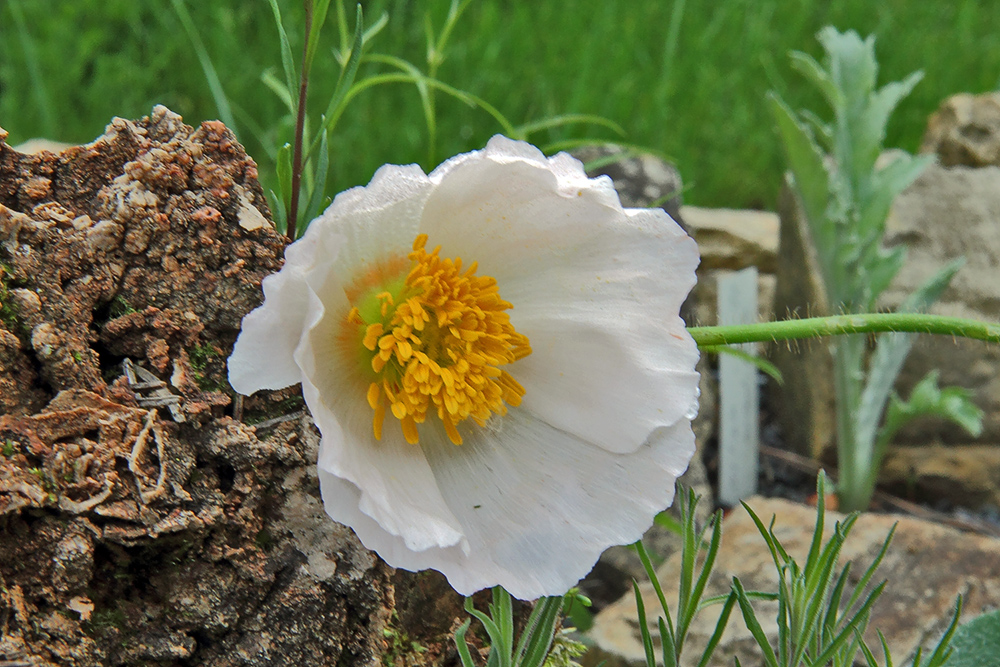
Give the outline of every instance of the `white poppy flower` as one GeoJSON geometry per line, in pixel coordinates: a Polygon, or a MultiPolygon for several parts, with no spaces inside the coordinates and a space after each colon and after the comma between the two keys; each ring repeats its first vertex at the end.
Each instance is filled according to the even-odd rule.
{"type": "Polygon", "coordinates": [[[284,268],[264,281],[265,304],[246,316],[229,365],[230,384],[241,394],[298,384],[322,436],[318,467],[325,509],[332,518],[353,528],[362,542],[395,568],[440,570],[462,595],[499,584],[521,600],[562,594],[587,573],[605,547],[636,541],[672,500],[674,481],[686,468],[695,448],[690,423],[697,409],[697,349],[677,313],[695,280],[697,245],[661,209],[623,209],[609,178],[588,179],[579,161],[563,153],[549,159],[532,146],[497,136],[483,150],[453,157],[426,176],[417,166],[383,166],[368,185],[345,191],[286,251],[284,268]]]}

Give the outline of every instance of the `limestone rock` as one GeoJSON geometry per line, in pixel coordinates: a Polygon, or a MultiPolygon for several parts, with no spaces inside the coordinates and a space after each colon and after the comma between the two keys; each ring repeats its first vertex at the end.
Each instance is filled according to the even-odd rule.
{"type": "MultiPolygon", "coordinates": [[[[890,582],[873,608],[866,640],[873,648],[879,646],[875,630],[880,629],[885,635],[896,664],[903,664],[918,646],[934,646],[952,615],[957,594],[964,595],[963,618],[970,618],[1000,605],[1000,576],[995,567],[1000,540],[962,533],[941,525],[903,516],[861,514],[842,550],[841,566],[851,560],[853,573],[862,573],[878,552],[892,525],[897,525],[894,541],[874,578],[890,582]]],[[[726,517],[720,552],[705,596],[728,593],[732,577],[738,576],[747,590],[776,591],[778,578],[768,548],[747,513],[742,508],[726,517]]],[[[634,596],[630,594],[598,615],[590,635],[598,647],[586,656],[586,665],[595,665],[605,659],[607,667],[644,664],[642,645],[637,626],[634,596]]],[[[803,564],[815,520],[815,509],[781,500],[755,497],[748,502],[765,524],[775,515],[775,531],[784,548],[803,564]]],[[[762,664],[756,646],[737,609],[731,616],[723,639],[710,664],[714,666],[732,665],[734,654],[746,666],[762,664]]],[[[695,619],[681,663],[695,665],[718,619],[719,607],[710,607],[695,619]]],[[[679,559],[678,553],[657,570],[668,603],[676,605],[679,559]]],[[[777,602],[754,602],[754,608],[765,632],[775,640],[777,602]]],[[[650,619],[655,625],[657,604],[652,586],[647,583],[640,586],[650,619]]],[[[829,512],[826,535],[840,515],[829,512]]]]}
{"type": "Polygon", "coordinates": [[[721,209],[713,209],[689,206],[683,206],[680,211],[689,231],[697,242],[701,256],[701,269],[723,269],[735,271],[755,265],[761,273],[772,273],[776,271],[779,231],[779,217],[773,213],[764,211],[721,209]]]}
{"type": "Polygon", "coordinates": [[[985,445],[932,445],[895,447],[889,451],[880,475],[880,484],[900,496],[937,504],[943,501],[953,506],[969,508],[1000,507],[1000,448],[993,444],[985,445]]]}
{"type": "Polygon", "coordinates": [[[994,92],[979,95],[957,94],[944,101],[939,109],[930,117],[920,152],[936,153],[944,166],[962,165],[976,167],[991,165],[1000,166],[1000,93],[994,92]]]}
{"type": "MultiPolygon", "coordinates": [[[[832,359],[826,341],[796,341],[789,343],[778,343],[768,346],[768,357],[782,372],[784,385],[772,385],[771,390],[777,394],[778,415],[789,448],[817,458],[834,449],[835,441],[834,392],[832,381],[832,359]]],[[[830,309],[810,230],[801,204],[787,178],[779,200],[780,222],[780,245],[774,297],[774,312],[777,319],[799,318],[829,315],[830,309]]]]}
{"type": "Polygon", "coordinates": [[[775,214],[764,211],[714,209],[684,206],[681,212],[690,233],[698,243],[702,259],[698,269],[698,281],[692,295],[694,321],[697,325],[708,326],[717,324],[718,279],[726,274],[752,266],[758,268],[758,314],[760,321],[772,320],[778,245],[779,219],[775,214]]]}
{"type": "Polygon", "coordinates": [[[638,154],[613,144],[584,147],[573,151],[573,155],[590,167],[587,173],[592,178],[606,174],[612,179],[624,207],[641,207],[660,206],[675,220],[683,225],[681,210],[681,177],[676,167],[651,154],[638,154]]]}
{"type": "MultiPolygon", "coordinates": [[[[1000,281],[997,276],[997,260],[1000,250],[1000,167],[969,168],[932,165],[895,202],[887,226],[886,245],[905,244],[908,249],[906,262],[878,303],[881,308],[891,309],[948,262],[957,257],[965,257],[966,262],[930,312],[995,322],[1000,321],[1000,281]]],[[[936,336],[919,336],[898,379],[897,389],[905,398],[916,383],[932,369],[941,369],[941,386],[956,385],[972,390],[975,402],[985,413],[980,442],[1000,443],[1000,348],[975,341],[936,336]]],[[[965,443],[970,437],[952,424],[936,420],[923,420],[899,434],[898,441],[919,444],[937,441],[965,443]]]]}

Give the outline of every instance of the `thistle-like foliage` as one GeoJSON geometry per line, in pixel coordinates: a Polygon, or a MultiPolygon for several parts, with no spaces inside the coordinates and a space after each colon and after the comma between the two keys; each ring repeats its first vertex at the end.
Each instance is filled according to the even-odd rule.
{"type": "MultiPolygon", "coordinates": [[[[796,113],[774,94],[768,95],[794,178],[795,189],[807,218],[830,306],[848,313],[869,312],[903,264],[905,248],[886,249],[880,245],[892,200],[916,179],[933,157],[914,157],[898,150],[889,163],[878,166],[890,114],[923,75],[919,72],[876,89],[878,68],[872,36],[863,40],[853,31],[842,33],[828,26],[818,36],[827,54],[823,66],[803,53],[792,53],[792,65],[820,90],[834,114],[830,123],[809,112],[796,113]]],[[[891,430],[878,427],[896,379],[912,344],[912,334],[892,333],[879,336],[873,353],[869,354],[864,337],[846,336],[833,343],[841,504],[844,509],[861,510],[868,505],[885,446],[902,422],[893,423],[891,430]]],[[[901,312],[924,311],[937,300],[961,265],[960,259],[948,264],[901,304],[901,312]]],[[[979,418],[958,422],[976,434],[979,418]]],[[[976,409],[965,399],[961,414],[972,415],[976,409]]],[[[907,420],[927,413],[914,409],[904,413],[907,420]]]]}
{"type": "MultiPolygon", "coordinates": [[[[575,589],[562,596],[544,597],[538,600],[519,639],[515,642],[513,611],[511,597],[501,586],[493,588],[493,602],[489,605],[487,614],[474,608],[471,597],[466,599],[465,610],[481,622],[490,640],[490,651],[486,667],[540,667],[560,661],[554,659],[550,661],[554,647],[560,638],[558,632],[561,609],[570,601],[579,598],[589,605],[589,600],[578,596],[575,589]]],[[[463,667],[476,667],[473,659],[465,638],[471,622],[469,618],[455,634],[456,645],[463,667]]],[[[571,641],[568,653],[564,651],[560,658],[563,664],[575,664],[571,659],[581,652],[579,646],[571,641]]]]}
{"type": "MultiPolygon", "coordinates": [[[[801,564],[784,549],[774,532],[774,521],[767,527],[750,507],[744,504],[767,545],[778,573],[778,635],[776,645],[766,636],[753,608],[750,595],[746,593],[738,578],[734,578],[733,586],[745,623],[761,649],[766,667],[850,667],[863,658],[869,667],[877,667],[878,662],[863,638],[873,606],[885,587],[885,581],[873,586],[873,578],[890,545],[895,528],[890,531],[873,561],[852,586],[849,563],[839,570],[839,558],[843,547],[859,515],[854,513],[837,522],[829,539],[824,544],[826,477],[822,472],[817,481],[817,518],[809,550],[805,562],[801,564]]],[[[960,597],[951,624],[927,663],[922,663],[919,650],[913,661],[913,667],[939,667],[948,655],[948,644],[957,625],[961,606],[960,597]]],[[[879,633],[886,667],[892,667],[892,656],[883,636],[879,633]]]]}
{"type": "MultiPolygon", "coordinates": [[[[656,594],[662,613],[657,620],[661,649],[660,662],[666,667],[677,667],[690,628],[697,614],[710,605],[723,604],[714,632],[703,652],[699,667],[707,665],[720,640],[736,601],[735,594],[719,596],[702,600],[721,542],[722,511],[717,511],[706,525],[698,529],[695,522],[695,511],[698,501],[693,489],[678,493],[681,519],[677,528],[682,540],[680,575],[677,608],[672,612],[647,553],[641,541],[635,544],[639,556],[656,594]]],[[[657,662],[652,635],[649,630],[645,605],[637,583],[633,582],[640,630],[642,637],[647,667],[657,667],[657,662]]]]}
{"type": "Polygon", "coordinates": [[[887,123],[892,111],[923,76],[918,72],[876,90],[877,66],[873,36],[863,41],[853,30],[842,34],[827,26],[818,36],[827,53],[825,68],[805,53],[792,53],[792,65],[820,90],[833,111],[832,123],[825,123],[812,113],[796,114],[774,94],[769,96],[795,177],[796,185],[809,221],[830,300],[851,312],[871,311],[877,298],[898,271],[906,255],[902,247],[886,250],[880,246],[889,209],[895,196],[911,184],[933,158],[929,156],[915,157],[899,151],[888,165],[876,170],[876,162],[882,152],[887,123]]]}

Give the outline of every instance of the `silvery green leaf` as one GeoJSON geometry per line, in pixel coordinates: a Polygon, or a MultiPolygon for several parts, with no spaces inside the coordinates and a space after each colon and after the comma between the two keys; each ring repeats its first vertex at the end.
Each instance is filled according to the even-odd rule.
{"type": "Polygon", "coordinates": [[[907,253],[905,246],[899,246],[889,249],[885,249],[875,246],[874,251],[875,258],[866,262],[868,269],[865,273],[867,294],[865,300],[869,310],[874,306],[876,300],[889,285],[900,269],[905,261],[907,253]]]}
{"type": "Polygon", "coordinates": [[[935,158],[931,156],[914,157],[906,154],[901,154],[891,163],[882,169],[872,174],[868,193],[860,208],[859,227],[877,234],[881,237],[890,208],[897,195],[911,185],[935,158]]]}
{"type": "Polygon", "coordinates": [[[843,105],[843,96],[827,70],[823,69],[819,63],[809,55],[802,52],[794,51],[789,54],[792,67],[803,75],[819,89],[835,111],[843,105]]]}
{"type": "Polygon", "coordinates": [[[830,198],[827,170],[824,165],[824,154],[816,143],[808,127],[800,121],[785,103],[773,93],[769,93],[767,97],[776,121],[795,180],[795,186],[812,229],[817,248],[821,252],[835,248],[835,230],[825,223],[825,214],[830,198]]]}
{"type": "Polygon", "coordinates": [[[908,422],[922,416],[936,416],[953,421],[975,437],[981,433],[983,412],[972,401],[972,391],[959,387],[949,387],[942,389],[938,387],[939,371],[933,370],[913,388],[908,401],[903,401],[895,396],[891,397],[884,427],[887,431],[896,431],[908,422]]]}
{"type": "Polygon", "coordinates": [[[923,77],[923,73],[918,71],[911,74],[904,80],[890,83],[868,96],[864,109],[851,131],[855,169],[870,173],[881,151],[889,118],[899,101],[909,94],[913,88],[923,77]]]}
{"type": "MultiPolygon", "coordinates": [[[[855,435],[857,446],[867,448],[870,455],[879,421],[898,374],[912,345],[913,335],[895,332],[880,335],[870,362],[867,382],[862,393],[855,416],[855,435]]],[[[903,302],[898,312],[923,312],[938,299],[953,277],[964,263],[964,259],[960,258],[949,263],[903,302]]]]}
{"type": "Polygon", "coordinates": [[[826,63],[832,80],[840,91],[844,104],[849,105],[851,100],[865,96],[874,89],[878,71],[878,67],[874,51],[874,35],[862,40],[856,31],[851,30],[841,33],[831,26],[826,26],[818,33],[817,37],[827,53],[826,63]]]}
{"type": "Polygon", "coordinates": [[[814,134],[816,141],[825,150],[831,150],[833,142],[833,129],[830,124],[823,121],[818,115],[807,109],[804,109],[800,111],[800,117],[809,124],[814,134]]]}

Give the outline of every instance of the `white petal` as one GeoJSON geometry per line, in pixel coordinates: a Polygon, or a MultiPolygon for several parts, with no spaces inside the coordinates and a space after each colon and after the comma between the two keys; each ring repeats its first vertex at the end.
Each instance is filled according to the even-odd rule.
{"type": "MultiPolygon", "coordinates": [[[[401,539],[407,549],[419,550],[456,544],[463,538],[456,521],[441,496],[421,448],[407,443],[397,420],[390,415],[386,416],[381,441],[375,441],[372,423],[373,412],[366,400],[367,385],[359,380],[358,369],[342,366],[344,355],[337,350],[338,315],[346,314],[346,306],[336,307],[343,295],[327,284],[312,294],[311,312],[320,314],[296,352],[295,359],[302,372],[303,394],[322,436],[318,468],[352,484],[360,491],[356,509],[374,520],[388,533],[401,539]],[[331,308],[324,297],[335,295],[331,308]]],[[[328,513],[339,521],[348,522],[336,507],[327,506],[328,513]]]]}
{"type": "Polygon", "coordinates": [[[677,314],[695,280],[698,252],[694,243],[662,209],[623,209],[608,179],[587,179],[578,161],[563,155],[546,161],[536,149],[518,149],[524,144],[494,140],[498,147],[450,164],[442,173],[431,173],[442,181],[426,203],[422,225],[432,244],[441,244],[442,254],[479,262],[479,273],[496,277],[502,297],[512,303],[511,323],[532,342],[533,354],[509,369],[527,391],[523,406],[547,422],[614,452],[631,451],[640,445],[652,430],[690,416],[697,397],[696,347],[677,314]]]}
{"type": "MultiPolygon", "coordinates": [[[[606,547],[636,541],[650,525],[655,514],[671,504],[675,479],[684,471],[694,449],[693,435],[687,421],[656,431],[635,453],[624,455],[607,452],[534,420],[522,412],[515,411],[491,424],[493,429],[475,431],[463,446],[455,447],[441,433],[423,445],[441,490],[464,532],[468,552],[458,546],[413,552],[372,521],[359,521],[355,511],[352,525],[365,545],[376,550],[392,566],[415,570],[431,567],[444,573],[455,590],[464,595],[499,583],[520,600],[562,594],[588,572],[606,547]]],[[[321,473],[321,483],[328,506],[357,497],[357,491],[321,473]]],[[[341,509],[345,518],[354,511],[341,509]]]]}
{"type": "Polygon", "coordinates": [[[240,335],[229,362],[230,383],[239,393],[247,395],[261,389],[279,389],[299,382],[301,373],[293,360],[293,353],[302,338],[308,300],[307,280],[323,285],[332,270],[346,285],[366,266],[392,256],[405,255],[410,249],[415,238],[423,203],[432,188],[431,182],[416,165],[403,166],[387,165],[377,171],[368,186],[355,188],[339,194],[325,212],[310,224],[302,238],[286,248],[284,265],[281,271],[263,280],[265,303],[244,318],[240,335]]]}
{"type": "Polygon", "coordinates": [[[314,268],[318,258],[332,259],[329,246],[334,239],[327,241],[319,228],[310,228],[299,241],[285,248],[285,263],[280,271],[265,278],[262,283],[265,299],[263,304],[243,318],[240,334],[228,362],[230,384],[239,394],[248,395],[262,389],[279,389],[299,382],[301,374],[292,356],[302,337],[309,301],[306,277],[314,268]]]}
{"type": "Polygon", "coordinates": [[[392,256],[407,255],[418,232],[418,226],[423,206],[433,187],[432,183],[417,165],[386,165],[377,170],[368,186],[354,188],[339,194],[330,206],[312,225],[328,226],[343,237],[343,248],[337,262],[337,270],[343,282],[348,284],[362,268],[392,256]]]}
{"type": "Polygon", "coordinates": [[[616,452],[631,451],[654,429],[692,416],[696,410],[698,375],[694,370],[699,352],[677,313],[693,282],[698,253],[689,237],[673,235],[674,222],[651,211],[629,211],[630,223],[641,216],[653,219],[645,221],[667,229],[663,235],[644,225],[621,225],[610,239],[592,239],[575,247],[557,264],[550,264],[533,273],[531,281],[507,274],[500,284],[502,296],[513,303],[512,324],[531,341],[533,353],[509,369],[527,391],[521,406],[546,422],[616,452]]]}

